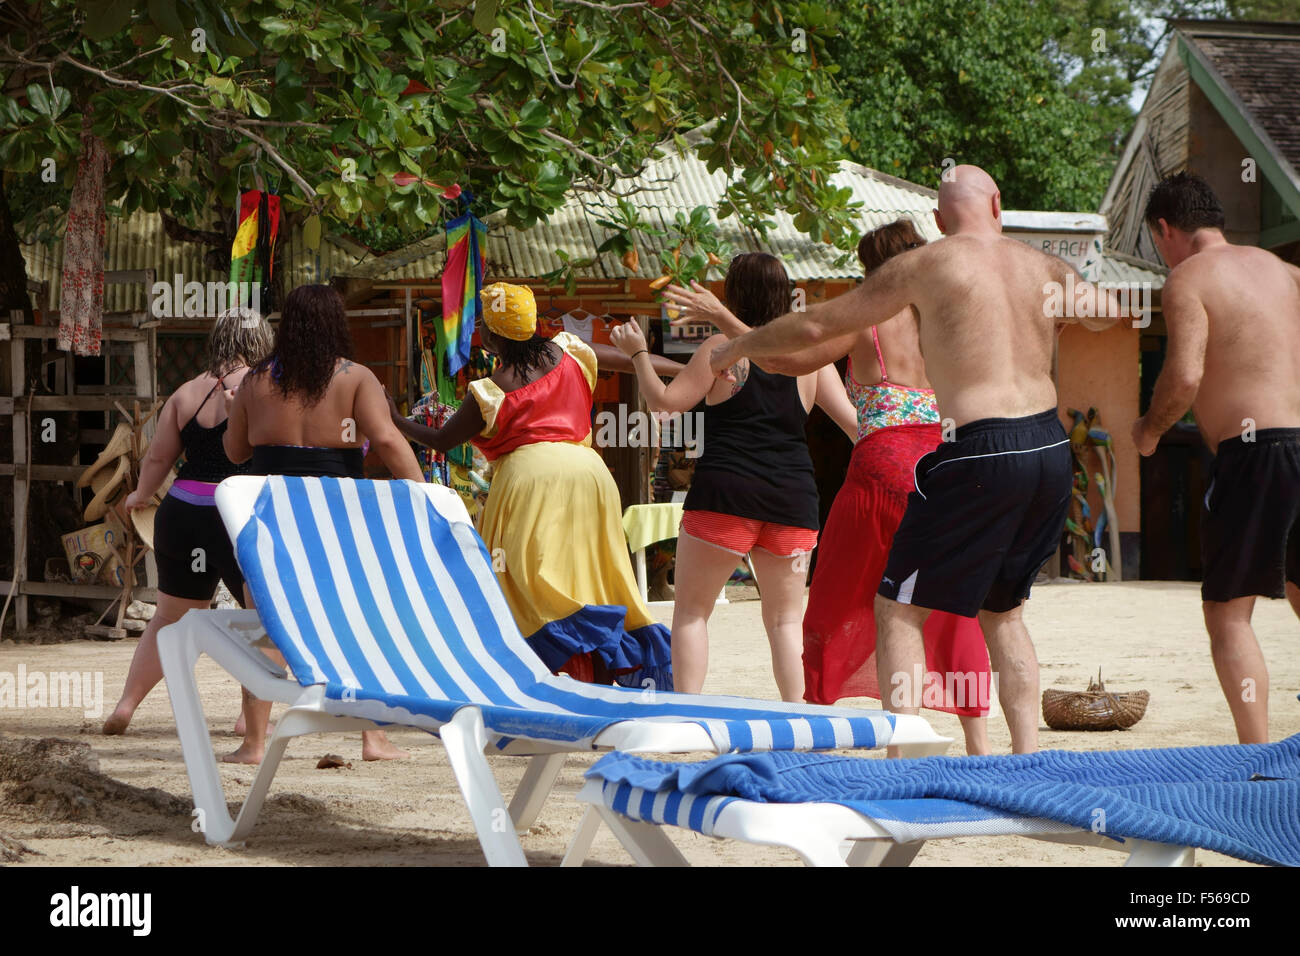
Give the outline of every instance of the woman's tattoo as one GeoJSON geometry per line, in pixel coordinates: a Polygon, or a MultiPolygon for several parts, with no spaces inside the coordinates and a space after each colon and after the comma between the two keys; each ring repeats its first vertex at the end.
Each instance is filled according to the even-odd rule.
{"type": "Polygon", "coordinates": [[[749,363],[748,359],[741,359],[729,369],[735,379],[731,391],[731,396],[735,396],[744,386],[747,380],[749,369],[749,363]]]}

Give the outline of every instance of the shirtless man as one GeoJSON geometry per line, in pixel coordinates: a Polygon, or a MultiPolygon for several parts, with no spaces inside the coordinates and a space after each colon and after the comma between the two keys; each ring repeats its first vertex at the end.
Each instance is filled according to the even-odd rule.
{"type": "Polygon", "coordinates": [[[1171,268],[1162,293],[1168,336],[1167,354],[1147,413],[1133,425],[1133,437],[1141,455],[1152,455],[1162,434],[1191,408],[1204,439],[1216,456],[1202,510],[1203,611],[1215,667],[1241,743],[1268,742],[1268,673],[1250,622],[1256,597],[1287,598],[1300,616],[1300,270],[1261,248],[1228,244],[1221,231],[1225,221],[1222,206],[1205,181],[1181,172],[1154,186],[1144,215],[1161,256],[1171,268]]]}
{"type": "MultiPolygon", "coordinates": [[[[942,416],[956,423],[955,438],[915,464],[915,488],[895,537],[874,608],[879,630],[877,654],[881,688],[892,688],[924,662],[922,627],[931,609],[980,618],[1015,752],[1034,752],[1038,741],[1039,681],[1037,659],[1020,610],[1040,567],[1058,548],[1071,495],[1072,471],[1068,441],[1059,421],[1051,367],[1055,324],[1076,321],[1098,331],[1116,320],[1055,316],[1048,304],[1051,292],[1069,286],[1096,295],[1067,263],[1000,235],[1000,195],[994,181],[979,167],[959,166],[944,175],[935,219],[947,238],[889,260],[854,290],[835,299],[780,318],[713,351],[710,364],[719,376],[743,356],[781,372],[781,357],[837,337],[854,336],[912,306],[919,318],[921,348],[942,416]]],[[[906,694],[891,693],[891,710],[917,714],[922,689],[902,680],[906,694]]]]}

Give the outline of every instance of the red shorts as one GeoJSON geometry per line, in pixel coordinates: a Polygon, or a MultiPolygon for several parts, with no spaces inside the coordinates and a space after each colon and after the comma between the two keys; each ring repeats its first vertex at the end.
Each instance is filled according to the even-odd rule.
{"type": "Polygon", "coordinates": [[[680,532],[741,556],[747,554],[757,546],[778,557],[787,557],[810,552],[817,546],[818,530],[790,526],[708,511],[688,510],[683,513],[680,532]]]}

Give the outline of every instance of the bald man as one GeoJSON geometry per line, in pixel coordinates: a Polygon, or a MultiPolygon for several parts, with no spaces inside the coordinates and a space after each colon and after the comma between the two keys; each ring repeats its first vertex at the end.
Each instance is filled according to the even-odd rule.
{"type": "Polygon", "coordinates": [[[918,317],[921,348],[942,416],[956,426],[954,437],[914,465],[915,487],[894,540],[875,603],[879,682],[891,711],[918,713],[922,689],[912,675],[924,668],[923,625],[932,609],[980,618],[1015,752],[1034,752],[1038,742],[1039,682],[1036,654],[1022,618],[1022,607],[1038,570],[1059,546],[1071,494],[1073,462],[1059,419],[1051,363],[1056,323],[1077,321],[1092,329],[1106,328],[1117,319],[1096,319],[1096,299],[1080,311],[1089,318],[1056,315],[1049,302],[1061,303],[1062,289],[1093,297],[1097,293],[1065,262],[1001,235],[1000,196],[995,182],[979,167],[959,166],[944,173],[935,220],[947,238],[890,259],[853,291],[801,313],[788,314],[713,351],[711,365],[720,376],[743,356],[782,372],[782,358],[805,348],[852,338],[910,306],[918,317]]]}
{"type": "Polygon", "coordinates": [[[1256,597],[1286,598],[1300,615],[1300,269],[1263,249],[1229,244],[1222,232],[1225,221],[1222,205],[1205,181],[1184,171],[1161,181],[1150,192],[1144,216],[1161,256],[1171,268],[1163,288],[1162,305],[1168,333],[1167,352],[1147,413],[1134,424],[1133,437],[1141,455],[1152,455],[1162,434],[1192,408],[1204,440],[1216,455],[1201,515],[1203,612],[1215,667],[1241,743],[1268,742],[1268,671],[1251,623],[1256,597]]]}

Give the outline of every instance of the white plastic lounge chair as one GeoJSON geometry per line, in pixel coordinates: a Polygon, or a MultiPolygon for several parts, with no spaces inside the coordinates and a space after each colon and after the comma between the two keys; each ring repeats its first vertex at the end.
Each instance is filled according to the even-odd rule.
{"type": "Polygon", "coordinates": [[[999,813],[956,801],[925,801],[945,805],[950,818],[942,823],[914,823],[917,801],[878,801],[882,815],[869,815],[835,803],[771,804],[724,796],[681,798],[671,803],[672,791],[650,791],[593,778],[586,781],[576,798],[589,806],[561,865],[582,866],[600,822],[604,821],[639,866],[690,866],[664,831],[666,825],[681,827],[712,837],[793,849],[808,866],[909,866],[927,840],[980,836],[1023,836],[1044,841],[1105,848],[1128,853],[1125,866],[1194,866],[1194,848],[1120,839],[1050,820],[999,813]]]}
{"type": "Polygon", "coordinates": [[[910,757],[944,752],[952,740],[935,734],[924,718],[873,711],[595,686],[550,674],[519,634],[492,569],[491,561],[454,490],[412,482],[245,476],[226,480],[215,496],[258,610],[192,612],[159,633],[159,649],[202,829],[209,843],[238,843],[248,835],[289,739],[303,734],[401,724],[440,734],[489,862],[523,864],[523,855],[511,826],[502,826],[503,802],[481,751],[534,756],[508,811],[516,830],[530,827],[569,753],[598,749],[666,753],[796,750],[897,746],[910,757]],[[259,698],[293,705],[278,722],[248,797],[235,820],[228,815],[194,675],[197,658],[206,652],[259,698]],[[292,678],[253,646],[267,637],[285,656],[292,678]]]}

